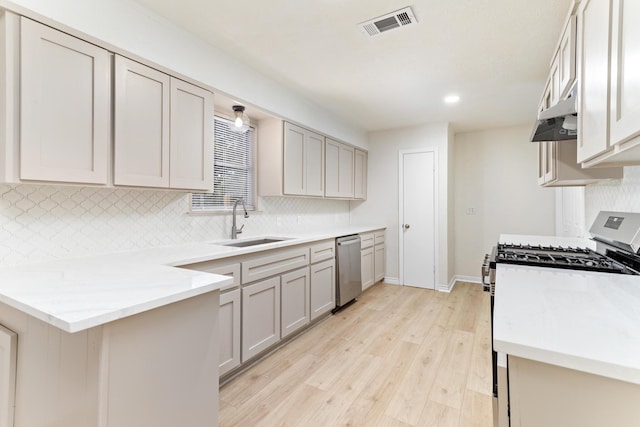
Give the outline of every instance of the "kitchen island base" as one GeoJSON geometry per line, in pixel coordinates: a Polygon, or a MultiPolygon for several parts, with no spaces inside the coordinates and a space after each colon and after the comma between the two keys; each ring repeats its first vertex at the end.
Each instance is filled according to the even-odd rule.
{"type": "Polygon", "coordinates": [[[509,386],[510,426],[535,427],[541,426],[552,427],[594,427],[607,426],[626,427],[637,426],[640,419],[640,385],[617,380],[601,376],[509,355],[508,360],[509,386]]]}
{"type": "Polygon", "coordinates": [[[68,333],[8,306],[0,303],[0,323],[17,333],[18,339],[14,427],[68,427],[72,426],[93,427],[133,427],[218,426],[218,322],[219,290],[187,299],[75,333],[68,333]]]}

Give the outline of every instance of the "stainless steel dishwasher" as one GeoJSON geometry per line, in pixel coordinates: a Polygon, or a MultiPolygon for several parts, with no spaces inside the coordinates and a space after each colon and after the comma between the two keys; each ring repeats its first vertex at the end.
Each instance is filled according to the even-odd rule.
{"type": "Polygon", "coordinates": [[[361,241],[359,235],[351,235],[342,237],[336,239],[337,266],[336,273],[337,278],[336,283],[336,302],[337,306],[334,312],[346,305],[362,293],[361,266],[361,241]]]}

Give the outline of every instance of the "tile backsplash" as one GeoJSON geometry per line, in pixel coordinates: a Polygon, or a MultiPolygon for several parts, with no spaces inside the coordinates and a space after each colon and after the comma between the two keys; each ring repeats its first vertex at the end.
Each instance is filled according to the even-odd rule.
{"type": "Polygon", "coordinates": [[[620,180],[613,180],[587,186],[585,194],[585,219],[588,230],[600,210],[607,210],[627,212],[640,212],[640,166],[624,167],[624,178],[620,180]]]}
{"type": "MultiPolygon", "coordinates": [[[[133,189],[123,189],[45,185],[12,185],[0,184],[0,267],[30,262],[167,245],[230,238],[231,214],[199,215],[188,215],[189,195],[181,192],[133,189]]],[[[259,211],[251,212],[248,220],[238,214],[238,224],[245,224],[243,237],[262,234],[314,229],[329,225],[349,225],[349,201],[297,198],[269,197],[259,199],[259,211]]]]}

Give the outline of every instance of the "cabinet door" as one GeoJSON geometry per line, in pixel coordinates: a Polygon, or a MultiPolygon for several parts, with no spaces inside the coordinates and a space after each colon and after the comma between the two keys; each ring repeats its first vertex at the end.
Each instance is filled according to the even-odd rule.
{"type": "Polygon", "coordinates": [[[10,330],[0,326],[0,427],[9,427],[14,425],[14,413],[16,385],[17,349],[17,334],[10,330]]]}
{"type": "Polygon", "coordinates": [[[110,82],[111,78],[109,53],[105,50],[63,33],[22,17],[21,24],[20,149],[20,179],[100,184],[106,184],[108,179],[110,132],[110,82]]]}
{"type": "Polygon", "coordinates": [[[280,277],[274,277],[243,288],[242,293],[242,363],[276,343],[280,340],[280,277]]]}
{"type": "Polygon", "coordinates": [[[374,247],[369,247],[369,248],[361,250],[361,269],[362,289],[364,290],[369,287],[374,283],[374,247]]]}
{"type": "Polygon", "coordinates": [[[576,69],[576,16],[572,16],[569,21],[562,38],[561,41],[558,54],[559,58],[559,91],[558,91],[560,99],[564,99],[567,95],[572,86],[575,81],[576,69]]]}
{"type": "Polygon", "coordinates": [[[557,104],[560,98],[560,59],[558,55],[556,55],[553,61],[550,72],[550,106],[557,104]]]}
{"type": "Polygon", "coordinates": [[[610,115],[610,136],[612,145],[626,141],[640,134],[640,76],[637,59],[640,55],[640,14],[640,2],[633,0],[613,0],[612,30],[611,94],[610,115]]]}
{"type": "Polygon", "coordinates": [[[219,376],[222,376],[234,368],[240,365],[241,361],[240,352],[241,347],[240,343],[241,331],[240,320],[241,306],[241,296],[240,289],[236,289],[220,295],[219,328],[219,376]]]}
{"type": "Polygon", "coordinates": [[[175,78],[171,78],[170,115],[170,187],[184,189],[208,191],[212,191],[213,187],[214,113],[213,94],[206,90],[175,78]]]}
{"type": "Polygon", "coordinates": [[[324,191],[325,155],[324,151],[325,147],[325,140],[324,136],[311,132],[307,132],[305,136],[305,159],[306,195],[311,196],[324,196],[324,191]]]}
{"type": "Polygon", "coordinates": [[[310,283],[309,268],[307,267],[282,275],[281,278],[281,337],[283,338],[298,330],[309,323],[310,319],[310,283]]]}
{"type": "Polygon", "coordinates": [[[340,197],[340,178],[339,174],[340,170],[340,148],[341,144],[326,137],[325,152],[325,196],[330,197],[340,197]]]}
{"type": "Polygon", "coordinates": [[[340,150],[339,178],[340,182],[339,189],[340,197],[349,198],[354,198],[354,174],[355,152],[355,148],[342,144],[340,150]]]}
{"type": "Polygon", "coordinates": [[[545,153],[544,167],[545,175],[545,181],[546,183],[554,181],[557,177],[556,163],[557,149],[558,141],[548,141],[546,142],[541,142],[546,146],[545,153]]]}
{"type": "Polygon", "coordinates": [[[325,150],[326,164],[326,177],[325,194],[327,197],[350,198],[354,198],[354,164],[355,148],[327,138],[326,139],[326,146],[325,150]]]}
{"type": "Polygon", "coordinates": [[[283,193],[287,195],[306,195],[305,157],[305,130],[299,127],[289,123],[285,123],[284,132],[284,150],[283,193]]]}
{"type": "Polygon", "coordinates": [[[577,159],[579,163],[604,152],[609,148],[608,118],[609,78],[609,34],[610,0],[584,0],[580,5],[578,16],[578,27],[580,75],[579,81],[580,89],[578,123],[578,142],[577,159]]]}
{"type": "Polygon", "coordinates": [[[385,244],[381,244],[374,247],[374,281],[377,282],[383,280],[385,275],[385,244]]]}
{"type": "Polygon", "coordinates": [[[120,56],[115,56],[115,88],[114,185],[125,185],[168,188],[169,184],[169,113],[170,77],[154,69],[120,56]]]}
{"type": "Polygon", "coordinates": [[[311,321],[334,309],[336,305],[335,300],[335,259],[331,259],[311,266],[311,275],[310,279],[311,289],[310,293],[311,313],[311,321]]]}
{"type": "Polygon", "coordinates": [[[368,164],[367,152],[357,149],[355,151],[354,180],[354,198],[359,199],[366,200],[367,196],[367,162],[368,164]]]}

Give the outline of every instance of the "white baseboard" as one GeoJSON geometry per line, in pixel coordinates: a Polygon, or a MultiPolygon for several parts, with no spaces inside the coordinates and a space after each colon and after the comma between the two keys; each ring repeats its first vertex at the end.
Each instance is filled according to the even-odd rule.
{"type": "Polygon", "coordinates": [[[398,285],[400,285],[400,282],[399,278],[395,277],[384,277],[383,282],[387,284],[398,285]]]}
{"type": "Polygon", "coordinates": [[[447,284],[438,284],[435,289],[441,292],[450,293],[452,290],[455,284],[455,277],[447,284]]]}
{"type": "MultiPolygon", "coordinates": [[[[452,291],[455,284],[457,281],[475,283],[481,284],[481,277],[459,275],[455,275],[448,284],[436,284],[436,290],[442,292],[448,293],[452,291]]],[[[383,283],[395,285],[400,285],[400,281],[399,278],[391,277],[386,277],[383,279],[383,283]]]]}
{"type": "Polygon", "coordinates": [[[473,276],[455,275],[453,279],[451,280],[468,282],[481,284],[481,277],[477,276],[473,276]]]}

